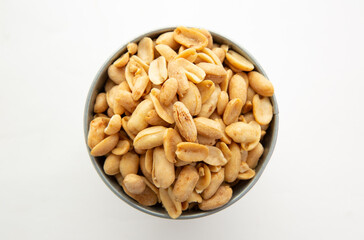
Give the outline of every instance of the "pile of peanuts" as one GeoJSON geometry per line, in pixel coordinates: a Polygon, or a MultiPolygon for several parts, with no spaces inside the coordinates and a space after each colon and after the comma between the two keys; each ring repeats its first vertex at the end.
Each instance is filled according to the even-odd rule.
{"type": "Polygon", "coordinates": [[[232,199],[232,187],[240,180],[249,180],[255,176],[255,168],[264,150],[261,142],[273,117],[273,109],[270,99],[274,92],[273,84],[261,74],[253,70],[255,66],[242,56],[232,50],[226,45],[215,44],[211,35],[207,30],[179,26],[173,31],[162,34],[155,39],[145,37],[137,43],[128,43],[126,52],[108,68],[109,79],[105,82],[104,91],[98,94],[94,106],[94,117],[90,124],[88,142],[92,156],[106,156],[103,168],[106,174],[114,176],[127,195],[142,205],[149,206],[161,203],[171,218],[178,218],[183,211],[197,207],[202,210],[210,210],[221,207],[232,199]]]}

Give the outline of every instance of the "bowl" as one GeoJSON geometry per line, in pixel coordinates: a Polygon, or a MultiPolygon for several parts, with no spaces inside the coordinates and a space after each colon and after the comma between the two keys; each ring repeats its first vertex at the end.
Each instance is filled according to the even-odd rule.
{"type": "MultiPolygon", "coordinates": [[[[108,66],[114,62],[118,58],[126,51],[126,44],[109,57],[97,73],[90,87],[86,101],[84,113],[84,134],[86,145],[91,161],[100,177],[109,188],[113,192],[122,200],[129,205],[145,213],[158,217],[171,219],[165,210],[160,204],[150,207],[143,206],[128,196],[117,182],[115,177],[106,175],[103,170],[103,164],[106,157],[95,157],[90,155],[90,150],[87,145],[87,139],[89,124],[93,117],[93,108],[97,94],[103,89],[104,84],[108,77],[107,72],[108,66]]],[[[267,131],[262,143],[264,147],[264,152],[256,168],[256,173],[255,177],[247,181],[239,181],[233,188],[233,194],[231,199],[228,203],[221,207],[210,211],[194,210],[184,211],[178,219],[192,219],[207,216],[220,211],[232,205],[244,196],[256,183],[259,179],[268,163],[272,155],[277,140],[278,128],[278,108],[277,101],[274,95],[270,99],[273,106],[273,118],[267,131]]],[[[255,65],[255,70],[267,77],[263,69],[250,53],[249,54],[246,50],[230,40],[216,33],[210,31],[211,35],[213,36],[214,42],[221,44],[227,44],[230,48],[243,56],[255,65]]],[[[144,34],[130,41],[131,42],[138,42],[144,37],[154,38],[161,34],[169,31],[173,31],[176,27],[171,27],[157,30],[144,34]]]]}

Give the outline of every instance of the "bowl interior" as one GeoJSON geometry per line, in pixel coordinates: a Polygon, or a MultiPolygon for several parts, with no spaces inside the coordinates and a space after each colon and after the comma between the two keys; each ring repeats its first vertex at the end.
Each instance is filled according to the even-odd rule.
{"type": "MultiPolygon", "coordinates": [[[[124,193],[121,187],[117,182],[115,177],[106,175],[103,170],[103,164],[106,157],[95,157],[90,155],[90,150],[87,145],[87,139],[89,124],[93,117],[93,107],[96,97],[99,92],[104,91],[103,87],[108,77],[107,72],[108,66],[116,60],[122,53],[126,52],[126,45],[121,48],[106,61],[97,74],[90,88],[86,102],[84,117],[84,132],[86,144],[91,160],[98,173],[107,186],[120,198],[133,207],[146,213],[156,216],[171,219],[160,204],[152,207],[144,207],[124,193]]],[[[178,219],[187,219],[196,218],[209,215],[217,212],[233,204],[248,192],[258,180],[267,164],[273,152],[277,138],[278,128],[278,108],[275,96],[270,98],[273,105],[274,111],[273,119],[267,131],[262,143],[264,147],[264,152],[256,168],[256,176],[252,179],[248,181],[239,181],[233,188],[233,195],[231,200],[222,207],[211,211],[192,210],[184,211],[178,219]]],[[[215,42],[221,44],[227,44],[230,48],[243,56],[255,65],[255,70],[266,76],[266,74],[255,59],[245,50],[226,38],[215,33],[210,32],[215,42]]],[[[147,36],[153,38],[165,32],[171,31],[175,28],[167,28],[165,29],[157,30],[143,35],[131,41],[132,42],[137,42],[147,36]]]]}

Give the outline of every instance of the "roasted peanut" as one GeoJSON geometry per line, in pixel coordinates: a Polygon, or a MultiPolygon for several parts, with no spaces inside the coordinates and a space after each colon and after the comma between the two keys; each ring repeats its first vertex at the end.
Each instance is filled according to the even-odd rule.
{"type": "Polygon", "coordinates": [[[258,72],[254,71],[250,72],[248,74],[249,83],[252,89],[257,93],[262,96],[268,97],[273,96],[274,92],[274,88],[272,84],[265,76],[258,72]]]}
{"type": "Polygon", "coordinates": [[[128,152],[121,157],[121,162],[120,160],[119,168],[120,172],[124,179],[128,174],[137,174],[139,165],[139,157],[136,153],[130,152],[128,152]]]}
{"type": "Polygon", "coordinates": [[[145,37],[139,42],[138,47],[138,49],[137,56],[147,63],[148,65],[154,58],[154,45],[152,39],[148,38],[150,37],[145,37]]]}
{"type": "Polygon", "coordinates": [[[112,116],[107,126],[104,131],[106,133],[104,134],[110,135],[114,134],[120,131],[122,124],[120,115],[116,115],[118,114],[112,116]]]}
{"type": "Polygon", "coordinates": [[[146,186],[145,182],[141,176],[131,173],[127,175],[126,176],[123,181],[123,183],[129,192],[133,194],[140,194],[145,190],[146,186]]]}
{"type": "Polygon", "coordinates": [[[219,139],[223,136],[219,123],[211,119],[203,117],[196,117],[198,118],[194,118],[194,120],[198,134],[200,134],[204,136],[212,138],[219,139]]]}
{"type": "Polygon", "coordinates": [[[182,207],[180,202],[176,201],[171,188],[166,189],[160,188],[159,191],[161,201],[164,207],[168,213],[170,217],[174,219],[178,217],[182,214],[182,207]]]}
{"type": "Polygon", "coordinates": [[[197,56],[194,62],[196,64],[200,63],[201,62],[214,63],[213,59],[208,55],[204,53],[197,53],[197,56]]]}
{"type": "Polygon", "coordinates": [[[157,45],[162,44],[168,45],[168,46],[174,50],[177,50],[180,46],[180,44],[174,40],[174,32],[167,32],[162,34],[157,38],[156,43],[157,45]]]}
{"type": "Polygon", "coordinates": [[[128,116],[126,116],[122,118],[122,126],[124,130],[130,138],[132,140],[134,140],[136,135],[131,132],[128,128],[128,125],[127,127],[130,117],[128,116]]]}
{"type": "Polygon", "coordinates": [[[250,71],[254,69],[254,65],[245,58],[239,54],[231,50],[229,50],[226,54],[226,58],[229,63],[234,67],[243,71],[250,71]]]}
{"type": "Polygon", "coordinates": [[[122,186],[125,193],[132,198],[142,205],[145,206],[152,206],[156,204],[158,199],[156,194],[147,186],[145,187],[144,191],[140,194],[134,194],[128,191],[128,190],[123,182],[123,181],[122,177],[119,176],[120,179],[118,181],[121,186],[122,186]]]}
{"type": "Polygon", "coordinates": [[[195,48],[196,50],[200,50],[207,46],[208,42],[208,40],[206,36],[200,32],[196,30],[180,26],[181,27],[177,27],[174,31],[174,35],[173,36],[175,41],[183,45],[188,48],[195,48]]]}
{"type": "MultiPolygon", "coordinates": [[[[220,149],[224,156],[228,163],[231,159],[233,154],[229,148],[226,143],[222,142],[218,142],[216,145],[216,147],[220,149]]],[[[240,148],[239,149],[240,151],[240,148]]]]}
{"type": "Polygon", "coordinates": [[[226,106],[223,116],[223,120],[226,125],[229,125],[233,123],[238,121],[238,118],[241,112],[241,110],[243,106],[242,100],[239,98],[235,98],[231,100],[230,100],[226,106]]]}
{"type": "Polygon", "coordinates": [[[195,124],[191,115],[185,105],[181,102],[175,102],[173,106],[173,117],[175,121],[180,133],[187,141],[191,142],[195,142],[197,138],[197,132],[195,124]]]}
{"type": "Polygon", "coordinates": [[[148,112],[154,108],[153,102],[151,100],[145,99],[147,100],[142,101],[136,108],[132,114],[128,122],[128,130],[134,134],[136,134],[147,127],[149,125],[148,124],[145,119],[148,112]]]}
{"type": "Polygon", "coordinates": [[[201,110],[202,103],[201,102],[201,96],[199,91],[195,84],[191,82],[189,82],[189,88],[186,93],[183,97],[180,97],[180,101],[186,106],[192,116],[194,116],[198,115],[201,110]]]}
{"type": "Polygon", "coordinates": [[[138,50],[138,46],[137,44],[132,42],[133,43],[129,43],[127,46],[127,49],[130,55],[134,55],[137,51],[138,50]]]}
{"type": "Polygon", "coordinates": [[[200,176],[195,187],[195,189],[197,193],[201,193],[210,185],[211,179],[211,173],[209,168],[206,164],[202,163],[200,163],[197,167],[199,175],[200,176]]]}
{"type": "Polygon", "coordinates": [[[226,70],[227,74],[224,80],[220,83],[221,91],[229,92],[228,91],[229,83],[233,75],[233,73],[231,69],[228,69],[226,70]]]}
{"type": "Polygon", "coordinates": [[[148,76],[139,76],[135,77],[134,87],[132,91],[132,98],[134,101],[138,101],[141,98],[145,91],[149,83],[149,79],[148,76]]]}
{"type": "Polygon", "coordinates": [[[209,99],[204,103],[202,105],[200,113],[199,112],[198,117],[205,117],[207,118],[211,116],[211,115],[215,110],[217,105],[218,97],[219,96],[221,91],[219,86],[217,85],[216,84],[214,91],[211,95],[209,99]]]}
{"type": "Polygon", "coordinates": [[[148,112],[145,117],[146,122],[151,125],[156,126],[160,125],[161,126],[165,126],[165,127],[169,125],[169,123],[168,123],[159,117],[159,116],[155,109],[149,111],[148,112]]]}
{"type": "Polygon", "coordinates": [[[119,165],[120,163],[121,157],[113,154],[110,154],[106,159],[103,166],[104,172],[108,175],[115,175],[121,172],[119,170],[119,165]]]}
{"type": "Polygon", "coordinates": [[[115,101],[126,109],[127,111],[132,112],[134,111],[136,107],[139,103],[139,102],[134,100],[131,93],[127,91],[123,90],[119,90],[118,93],[119,94],[115,97],[115,101]]]}
{"type": "Polygon", "coordinates": [[[251,169],[253,169],[257,166],[258,162],[264,151],[264,149],[261,143],[258,143],[256,147],[250,151],[249,150],[246,162],[251,169]]]}
{"type": "Polygon", "coordinates": [[[116,146],[112,151],[113,154],[118,155],[123,155],[129,151],[130,147],[130,142],[127,140],[119,140],[119,141],[116,146]]]}
{"type": "Polygon", "coordinates": [[[149,75],[150,81],[154,84],[159,85],[163,83],[167,78],[167,68],[166,61],[165,57],[161,56],[151,62],[150,64],[149,71],[149,75]]]}
{"type": "Polygon", "coordinates": [[[159,100],[160,92],[160,90],[155,88],[153,88],[150,93],[151,99],[154,105],[154,107],[160,118],[169,123],[174,123],[173,110],[173,99],[172,102],[169,106],[162,106],[159,100]]]}
{"type": "Polygon", "coordinates": [[[207,158],[203,159],[204,162],[210,165],[215,166],[222,166],[226,164],[227,163],[227,159],[224,156],[222,152],[219,148],[212,146],[207,146],[208,150],[208,154],[207,158]]]}
{"type": "Polygon", "coordinates": [[[125,66],[129,60],[129,54],[128,52],[124,54],[121,57],[114,61],[113,65],[114,65],[119,68],[121,68],[125,66]]]}
{"type": "Polygon", "coordinates": [[[208,80],[205,80],[198,84],[197,85],[198,89],[199,89],[201,96],[201,102],[202,104],[206,102],[210,97],[214,91],[215,89],[215,85],[212,81],[208,80]]]}
{"type": "Polygon", "coordinates": [[[208,147],[197,143],[184,142],[180,142],[182,143],[177,144],[177,147],[176,154],[179,159],[185,162],[196,162],[204,160],[208,157],[209,153],[209,151],[208,147]]]}
{"type": "Polygon", "coordinates": [[[219,59],[221,63],[225,60],[225,55],[226,55],[225,51],[221,48],[213,48],[212,50],[214,53],[219,59]]]}
{"type": "Polygon", "coordinates": [[[166,188],[167,188],[174,182],[175,178],[175,173],[174,164],[169,162],[166,157],[163,148],[159,147],[158,147],[154,149],[153,154],[153,159],[152,178],[153,182],[156,187],[165,189],[166,188]]]}
{"type": "Polygon", "coordinates": [[[174,163],[176,162],[175,155],[176,157],[177,144],[178,144],[183,141],[182,140],[178,132],[172,128],[168,128],[167,130],[166,128],[163,138],[163,144],[166,157],[169,162],[174,163]]]}
{"type": "Polygon", "coordinates": [[[246,151],[250,151],[257,146],[261,138],[261,129],[260,125],[256,122],[254,121],[252,121],[248,124],[255,129],[255,140],[249,141],[248,141],[241,143],[241,145],[242,149],[246,151]]]}
{"type": "Polygon", "coordinates": [[[241,99],[243,106],[246,102],[247,96],[248,83],[248,79],[246,74],[244,73],[240,73],[233,75],[229,83],[229,95],[230,99],[238,98],[241,99]]]}
{"type": "Polygon", "coordinates": [[[216,144],[216,140],[218,139],[214,138],[213,138],[198,134],[197,137],[197,141],[199,144],[213,146],[216,144]]]}
{"type": "Polygon", "coordinates": [[[150,149],[159,146],[163,144],[163,136],[166,129],[165,127],[161,126],[153,126],[155,127],[151,127],[144,129],[138,133],[134,139],[134,140],[133,144],[135,148],[142,149],[150,149]]]}
{"type": "Polygon", "coordinates": [[[224,112],[227,105],[229,101],[229,97],[227,93],[228,92],[222,91],[221,92],[218,98],[217,107],[217,113],[220,115],[222,115],[224,112]]]}
{"type": "Polygon", "coordinates": [[[178,58],[173,61],[178,66],[183,69],[185,74],[188,79],[194,83],[199,83],[204,79],[206,75],[203,69],[202,69],[198,66],[183,58],[178,58]]]}
{"type": "Polygon", "coordinates": [[[217,65],[222,66],[222,63],[219,58],[212,50],[208,48],[204,48],[203,50],[202,48],[202,52],[206,54],[212,59],[213,59],[213,63],[217,65]]]}
{"type": "Polygon", "coordinates": [[[188,203],[200,203],[202,202],[202,198],[196,191],[192,191],[192,192],[189,196],[187,200],[188,203]]]}
{"type": "Polygon", "coordinates": [[[212,49],[213,45],[213,39],[209,31],[205,30],[206,29],[192,28],[193,29],[198,31],[204,35],[208,40],[208,43],[206,47],[212,49]]]}
{"type": "Polygon", "coordinates": [[[199,179],[199,176],[197,170],[193,167],[189,165],[188,165],[184,167],[183,168],[179,174],[177,179],[173,188],[173,192],[176,201],[183,202],[187,200],[188,198],[192,193],[199,179]]]}
{"type": "Polygon", "coordinates": [[[97,117],[90,122],[90,126],[88,134],[88,145],[91,149],[93,148],[105,138],[105,135],[104,130],[106,127],[109,121],[107,118],[101,117],[97,117]]]}
{"type": "Polygon", "coordinates": [[[91,155],[96,156],[101,156],[105,155],[111,151],[117,144],[119,139],[119,135],[118,134],[114,134],[107,137],[97,144],[91,151],[91,155]]]}
{"type": "Polygon", "coordinates": [[[242,173],[239,173],[238,178],[238,179],[243,180],[248,180],[254,177],[255,175],[255,171],[252,169],[248,169],[248,170],[242,173]]]}
{"type": "Polygon", "coordinates": [[[140,161],[140,168],[144,176],[151,182],[153,182],[152,177],[153,156],[153,149],[148,149],[146,153],[142,155],[141,154],[140,161]]]}
{"type": "Polygon", "coordinates": [[[178,83],[178,87],[177,92],[180,96],[184,96],[184,95],[187,91],[189,87],[188,81],[187,77],[185,73],[185,69],[181,66],[177,58],[176,60],[169,61],[168,68],[168,75],[170,78],[174,78],[176,79],[178,83]]]}
{"type": "Polygon", "coordinates": [[[177,53],[171,48],[167,45],[163,44],[159,44],[155,46],[155,48],[159,53],[159,54],[165,58],[168,63],[172,61],[177,55],[177,53]]]}
{"type": "Polygon", "coordinates": [[[195,49],[193,48],[188,48],[177,55],[176,58],[183,58],[191,62],[194,62],[195,61],[197,57],[197,53],[195,49]]]}
{"type": "Polygon", "coordinates": [[[203,191],[201,195],[204,200],[205,198],[205,200],[210,198],[215,194],[217,190],[223,182],[224,180],[224,168],[221,168],[218,172],[214,173],[211,174],[211,181],[207,188],[203,191]]]}
{"type": "Polygon", "coordinates": [[[239,173],[241,163],[241,159],[240,148],[237,144],[233,142],[230,146],[231,154],[231,158],[225,166],[225,181],[230,183],[235,181],[236,180],[239,173]]]}
{"type": "Polygon", "coordinates": [[[211,210],[217,208],[218,208],[224,205],[231,199],[232,195],[232,191],[231,187],[227,185],[222,185],[224,186],[220,186],[216,192],[210,199],[204,200],[199,204],[199,208],[202,210],[211,210]]]}
{"type": "Polygon", "coordinates": [[[259,132],[255,125],[253,120],[250,124],[245,123],[241,122],[236,122],[231,124],[225,128],[225,131],[229,137],[231,137],[235,142],[240,143],[247,143],[256,141],[257,137],[259,140],[260,136],[260,129],[259,132]]]}
{"type": "Polygon", "coordinates": [[[170,78],[164,82],[160,90],[160,94],[159,97],[160,103],[161,103],[166,106],[170,105],[172,101],[176,95],[178,87],[178,83],[176,79],[172,78],[170,78]]]}
{"type": "Polygon", "coordinates": [[[111,80],[116,84],[120,84],[121,82],[125,81],[125,76],[126,78],[125,72],[125,68],[119,68],[112,64],[112,65],[109,66],[108,71],[108,75],[111,80]]]}
{"type": "Polygon", "coordinates": [[[101,113],[107,110],[108,109],[108,105],[106,99],[106,93],[99,93],[96,98],[96,100],[94,106],[94,112],[97,113],[101,113]]]}
{"type": "Polygon", "coordinates": [[[205,78],[210,80],[217,84],[221,83],[226,77],[227,74],[225,70],[222,66],[223,65],[217,65],[210,63],[200,62],[202,63],[198,63],[197,66],[204,70],[205,74],[206,74],[205,78]]]}
{"type": "Polygon", "coordinates": [[[261,98],[257,93],[254,97],[252,102],[253,106],[253,114],[255,119],[258,123],[262,125],[266,125],[269,124],[273,117],[273,107],[269,99],[270,98],[265,97],[261,98]]]}

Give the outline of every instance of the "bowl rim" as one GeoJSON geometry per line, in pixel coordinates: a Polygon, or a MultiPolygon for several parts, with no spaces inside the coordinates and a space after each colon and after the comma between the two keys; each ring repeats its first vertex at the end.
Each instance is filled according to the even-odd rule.
{"type": "MultiPolygon", "coordinates": [[[[226,204],[219,208],[209,211],[203,211],[187,215],[182,215],[176,219],[170,218],[166,211],[164,214],[150,209],[154,207],[148,207],[142,206],[130,199],[130,197],[121,195],[118,191],[109,181],[105,176],[103,170],[97,164],[95,157],[91,155],[87,142],[89,123],[88,115],[90,107],[94,107],[91,103],[91,99],[96,86],[100,79],[100,78],[113,60],[126,50],[127,44],[124,44],[116,50],[101,66],[95,76],[90,86],[85,103],[83,120],[84,130],[84,136],[87,150],[92,163],[98,174],[111,191],[117,196],[130,206],[138,210],[153,216],[167,219],[178,220],[201,218],[221,211],[232,205],[239,200],[246,194],[247,194],[260,178],[266,167],[274,151],[278,136],[279,120],[279,114],[277,101],[275,94],[270,98],[273,104],[273,119],[275,123],[275,126],[272,130],[272,138],[270,147],[263,163],[253,179],[251,179],[244,189],[240,192],[226,204]]],[[[256,59],[244,48],[234,42],[234,41],[212,31],[209,31],[214,39],[217,38],[230,45],[240,50],[248,60],[252,62],[255,66],[254,70],[259,72],[268,78],[268,77],[263,69],[256,59]]],[[[173,31],[176,27],[168,27],[151,31],[144,34],[140,35],[129,42],[137,42],[144,37],[164,33],[169,31],[173,31]]]]}

